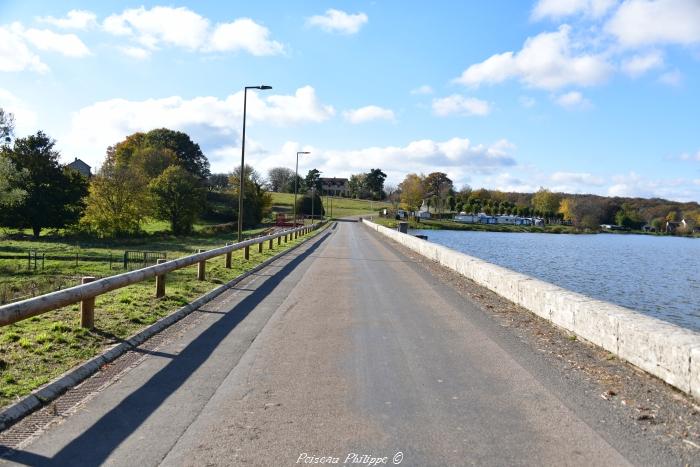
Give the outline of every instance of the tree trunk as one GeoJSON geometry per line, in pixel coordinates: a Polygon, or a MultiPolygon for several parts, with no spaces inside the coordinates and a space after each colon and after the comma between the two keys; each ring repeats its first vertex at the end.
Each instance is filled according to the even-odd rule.
{"type": "Polygon", "coordinates": [[[32,227],[33,233],[33,237],[36,239],[38,239],[40,235],[41,229],[41,227],[39,226],[34,226],[32,227]]]}

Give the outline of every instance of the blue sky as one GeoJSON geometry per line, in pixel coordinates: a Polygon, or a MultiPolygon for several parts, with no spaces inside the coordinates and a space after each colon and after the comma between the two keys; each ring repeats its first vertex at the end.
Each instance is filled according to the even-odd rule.
{"type": "Polygon", "coordinates": [[[164,126],[185,131],[203,147],[215,171],[229,171],[239,160],[243,85],[272,84],[273,90],[248,94],[247,159],[262,172],[277,165],[292,167],[297,149],[313,153],[300,162],[300,171],[318,167],[325,176],[345,176],[379,166],[389,174],[389,183],[398,184],[408,172],[446,171],[457,184],[528,192],[543,186],[554,190],[700,201],[700,0],[596,0],[482,1],[204,2],[40,2],[0,0],[0,106],[15,113],[20,136],[42,129],[56,139],[66,162],[78,156],[97,168],[107,147],[131,133],[164,126]]]}

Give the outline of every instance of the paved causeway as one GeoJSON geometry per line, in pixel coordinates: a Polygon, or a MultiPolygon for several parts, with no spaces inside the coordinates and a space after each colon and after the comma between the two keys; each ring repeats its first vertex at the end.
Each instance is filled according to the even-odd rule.
{"type": "Polygon", "coordinates": [[[151,466],[158,465],[302,465],[316,457],[337,457],[339,466],[355,452],[355,465],[374,457],[410,466],[477,465],[627,465],[643,459],[656,465],[664,459],[653,459],[653,446],[635,444],[632,435],[610,433],[602,421],[605,415],[590,409],[560,375],[548,372],[540,357],[468,300],[358,222],[340,222],[201,308],[197,322],[167,342],[65,419],[22,448],[10,460],[26,464],[151,466]]]}

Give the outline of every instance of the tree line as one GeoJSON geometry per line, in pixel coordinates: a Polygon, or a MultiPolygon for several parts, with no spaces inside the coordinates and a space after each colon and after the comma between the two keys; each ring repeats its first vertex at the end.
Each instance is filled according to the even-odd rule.
{"type": "MultiPolygon", "coordinates": [[[[315,168],[308,171],[307,175],[303,178],[295,174],[295,171],[285,167],[274,167],[268,171],[268,187],[272,192],[290,193],[294,193],[296,188],[298,193],[304,193],[314,188],[319,193],[323,193],[323,188],[321,178],[321,172],[315,168]]],[[[377,168],[364,173],[352,174],[348,180],[347,185],[347,196],[358,199],[364,199],[381,200],[386,198],[387,194],[384,185],[387,176],[382,170],[377,168]]]]}
{"type": "Polygon", "coordinates": [[[618,225],[630,229],[640,229],[646,225],[658,231],[664,230],[667,222],[685,221],[685,225],[678,228],[677,233],[687,233],[700,227],[700,205],[696,202],[678,202],[657,198],[606,197],[592,194],[557,193],[541,187],[536,193],[505,192],[482,188],[476,189],[466,186],[456,191],[452,182],[445,173],[435,172],[427,175],[411,173],[407,175],[395,190],[387,195],[397,208],[400,202],[407,210],[415,211],[425,202],[433,212],[464,212],[468,214],[511,215],[542,218],[546,223],[561,223],[570,224],[579,229],[598,230],[602,224],[618,225]]]}
{"type": "MultiPolygon", "coordinates": [[[[33,135],[14,139],[14,117],[0,108],[0,226],[22,229],[29,228],[37,238],[43,229],[69,227],[78,231],[104,237],[114,237],[138,234],[147,218],[167,221],[173,234],[191,233],[196,218],[232,223],[237,217],[240,170],[212,177],[207,159],[199,146],[185,133],[162,128],[143,133],[137,132],[108,148],[104,162],[95,175],[89,178],[61,164],[55,141],[41,131],[33,135]]],[[[265,181],[248,165],[244,174],[244,226],[249,227],[258,225],[269,211],[272,199],[265,189],[265,181]]]]}

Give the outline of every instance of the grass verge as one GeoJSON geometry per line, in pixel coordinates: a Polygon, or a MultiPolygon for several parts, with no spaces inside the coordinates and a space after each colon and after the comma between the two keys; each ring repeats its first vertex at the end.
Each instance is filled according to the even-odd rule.
{"type": "Polygon", "coordinates": [[[169,273],[167,277],[166,297],[155,299],[155,278],[99,296],[96,301],[95,330],[86,330],[79,326],[79,306],[76,304],[0,328],[0,406],[4,407],[75,366],[94,356],[120,340],[126,338],[190,302],[197,297],[251,269],[271,257],[294,246],[321,231],[317,230],[297,239],[278,246],[276,240],[271,251],[265,242],[262,254],[256,247],[251,248],[249,261],[244,259],[242,250],[233,253],[232,269],[225,269],[223,256],[208,261],[205,281],[196,281],[196,265],[169,273]]]}

